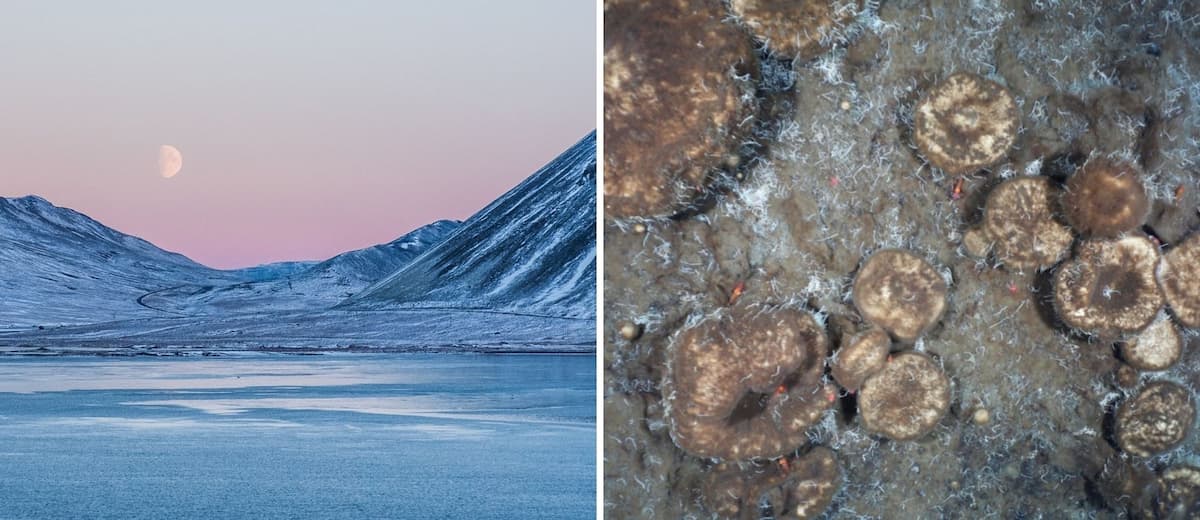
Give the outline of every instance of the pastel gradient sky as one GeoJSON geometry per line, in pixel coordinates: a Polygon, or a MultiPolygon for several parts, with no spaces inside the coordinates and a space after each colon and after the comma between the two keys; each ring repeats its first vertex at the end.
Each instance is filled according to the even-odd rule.
{"type": "Polygon", "coordinates": [[[317,259],[387,241],[439,218],[464,219],[521,181],[596,127],[595,6],[592,0],[314,1],[238,1],[170,2],[144,1],[6,2],[0,26],[0,196],[38,195],[212,267],[229,268],[282,260],[317,259]],[[158,149],[163,144],[175,145],[183,154],[183,169],[175,178],[163,179],[157,169],[158,149]]]}

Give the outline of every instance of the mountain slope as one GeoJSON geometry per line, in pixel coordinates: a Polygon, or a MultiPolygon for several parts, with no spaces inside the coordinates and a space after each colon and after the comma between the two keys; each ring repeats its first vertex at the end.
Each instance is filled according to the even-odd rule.
{"type": "Polygon", "coordinates": [[[391,242],[340,254],[316,265],[299,276],[299,277],[332,279],[340,281],[361,281],[364,287],[394,272],[432,246],[440,242],[460,226],[461,222],[450,220],[440,220],[410,232],[391,242]]]}
{"type": "Polygon", "coordinates": [[[136,302],[138,297],[150,291],[184,283],[209,284],[238,282],[238,275],[208,268],[176,253],[165,251],[142,239],[118,232],[74,210],[58,207],[39,197],[28,196],[14,199],[0,198],[0,328],[92,322],[120,318],[159,315],[136,302]]]}
{"type": "Polygon", "coordinates": [[[417,229],[390,242],[340,254],[296,273],[260,281],[221,285],[183,284],[148,295],[141,300],[145,305],[168,312],[185,315],[326,309],[335,305],[398,269],[450,235],[461,224],[457,221],[441,220],[417,229]]]}
{"type": "Polygon", "coordinates": [[[261,282],[276,280],[286,278],[300,273],[306,271],[316,265],[318,261],[282,261],[228,271],[239,277],[250,281],[261,282]]]}
{"type": "Polygon", "coordinates": [[[595,131],[469,219],[450,237],[393,274],[344,303],[343,308],[437,307],[508,309],[574,317],[591,317],[595,312],[596,239],[595,232],[595,131]]]}

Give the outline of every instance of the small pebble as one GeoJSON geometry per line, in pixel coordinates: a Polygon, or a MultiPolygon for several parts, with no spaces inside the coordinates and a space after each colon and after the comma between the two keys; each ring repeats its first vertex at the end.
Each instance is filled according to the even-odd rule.
{"type": "Polygon", "coordinates": [[[839,105],[842,111],[848,111],[851,107],[851,103],[847,100],[842,100],[839,105]]]}
{"type": "Polygon", "coordinates": [[[635,223],[633,226],[633,231],[638,234],[644,234],[647,230],[646,226],[642,223],[635,223]]]}
{"type": "Polygon", "coordinates": [[[982,425],[986,424],[990,422],[990,414],[987,409],[983,408],[977,408],[972,415],[972,419],[974,423],[978,425],[982,425]]]}
{"type": "Polygon", "coordinates": [[[625,340],[630,341],[636,340],[642,333],[641,327],[634,323],[630,322],[625,322],[620,325],[619,331],[621,335],[625,340]]]}

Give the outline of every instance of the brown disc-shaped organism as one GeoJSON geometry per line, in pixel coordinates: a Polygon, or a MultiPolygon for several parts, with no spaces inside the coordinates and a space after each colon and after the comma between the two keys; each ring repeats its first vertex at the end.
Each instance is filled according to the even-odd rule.
{"type": "Polygon", "coordinates": [[[758,457],[774,457],[789,452],[806,441],[805,431],[831,406],[836,390],[823,381],[824,362],[828,352],[827,340],[822,329],[808,313],[790,309],[753,311],[739,307],[680,333],[670,345],[663,393],[672,436],[678,446],[693,455],[737,460],[758,457]]]}
{"type": "Polygon", "coordinates": [[[864,380],[882,368],[886,361],[891,344],[891,340],[886,332],[878,328],[873,328],[857,334],[844,340],[841,346],[834,356],[831,363],[833,378],[845,389],[852,392],[857,391],[864,380]]]}
{"type": "Polygon", "coordinates": [[[1104,156],[1093,156],[1068,179],[1062,199],[1062,206],[1067,222],[1085,237],[1112,238],[1139,228],[1146,220],[1150,206],[1141,178],[1140,168],[1131,161],[1115,159],[1104,156]]]}
{"type": "Polygon", "coordinates": [[[1158,371],[1167,369],[1178,361],[1182,353],[1182,338],[1172,321],[1164,315],[1160,314],[1159,318],[1144,330],[1128,338],[1119,345],[1122,356],[1129,365],[1141,370],[1158,371]]]}
{"type": "Polygon", "coordinates": [[[1044,176],[1012,178],[997,186],[988,196],[984,213],[983,230],[992,243],[996,256],[1007,266],[1018,269],[1042,269],[1052,266],[1064,258],[1069,251],[1073,238],[1069,229],[1053,219],[1056,190],[1044,176]]]}
{"type": "Polygon", "coordinates": [[[704,503],[712,513],[721,518],[738,518],[746,520],[760,519],[759,505],[764,497],[774,510],[775,518],[800,520],[815,518],[827,509],[840,485],[841,475],[835,456],[829,448],[817,447],[805,455],[781,462],[755,463],[741,466],[728,463],[717,464],[704,487],[704,503]]]}
{"type": "Polygon", "coordinates": [[[893,356],[880,371],[865,381],[859,395],[859,407],[865,426],[868,430],[896,440],[910,440],[918,438],[930,432],[946,413],[950,403],[949,380],[935,362],[926,355],[913,352],[903,352],[893,356]]]}
{"type": "Polygon", "coordinates": [[[1200,233],[1193,233],[1164,254],[1157,273],[1158,281],[1173,314],[1183,326],[1191,328],[1200,328],[1200,233]]]}
{"type": "Polygon", "coordinates": [[[604,199],[606,214],[611,217],[658,216],[674,213],[701,191],[709,174],[736,156],[736,148],[749,131],[756,104],[751,77],[758,70],[751,40],[737,27],[724,21],[725,9],[719,0],[676,0],[648,3],[637,0],[606,0],[604,4],[604,199]]]}
{"type": "Polygon", "coordinates": [[[1121,405],[1116,416],[1116,439],[1121,449],[1136,456],[1151,456],[1171,449],[1186,437],[1192,425],[1196,411],[1188,390],[1177,384],[1167,381],[1158,381],[1146,385],[1139,394],[1121,405]]]}
{"type": "Polygon", "coordinates": [[[1016,104],[1006,88],[979,75],[957,72],[932,88],[915,108],[914,129],[914,140],[923,157],[935,166],[951,174],[969,173],[998,163],[1005,157],[1015,141],[1018,125],[1018,114],[1016,104]]]}
{"type": "Polygon", "coordinates": [[[1074,259],[1061,265],[1054,277],[1055,305],[1058,316],[1066,325],[1084,332],[1115,338],[1126,333],[1139,332],[1151,324],[1163,306],[1163,296],[1155,279],[1155,269],[1159,262],[1159,254],[1156,246],[1145,236],[1130,236],[1114,240],[1094,240],[1081,243],[1074,259]]]}
{"type": "Polygon", "coordinates": [[[730,0],[730,7],[734,15],[738,16],[757,39],[764,41],[769,49],[779,54],[805,61],[815,57],[827,48],[829,37],[834,31],[850,21],[857,15],[860,6],[858,0],[730,0]]]}
{"type": "Polygon", "coordinates": [[[1183,465],[1170,468],[1164,471],[1157,481],[1157,490],[1154,498],[1151,502],[1150,511],[1143,511],[1144,518],[1163,519],[1193,519],[1200,518],[1200,468],[1193,466],[1183,465]]]}
{"type": "Polygon", "coordinates": [[[819,517],[828,508],[840,486],[841,473],[833,452],[827,448],[817,447],[791,464],[792,468],[784,482],[779,488],[783,496],[781,501],[774,501],[776,517],[782,520],[805,520],[819,517]]]}
{"type": "Polygon", "coordinates": [[[907,251],[891,249],[877,252],[867,259],[858,272],[853,284],[852,295],[855,306],[867,321],[886,330],[900,341],[911,342],[937,323],[946,307],[947,284],[935,268],[923,259],[907,251]]]}

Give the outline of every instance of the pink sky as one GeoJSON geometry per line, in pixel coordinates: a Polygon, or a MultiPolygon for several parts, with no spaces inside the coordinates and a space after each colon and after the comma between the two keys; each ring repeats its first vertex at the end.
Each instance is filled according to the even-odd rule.
{"type": "Polygon", "coordinates": [[[185,6],[148,1],[108,3],[73,2],[69,10],[55,2],[21,2],[7,7],[0,23],[0,62],[5,78],[0,97],[0,197],[35,194],[213,267],[230,268],[282,260],[317,259],[386,241],[439,218],[464,219],[525,178],[595,127],[595,7],[588,1],[524,1],[499,3],[481,0],[437,3],[379,2],[200,2],[185,6]],[[164,180],[156,169],[161,144],[175,145],[184,155],[180,175],[164,180]]]}

